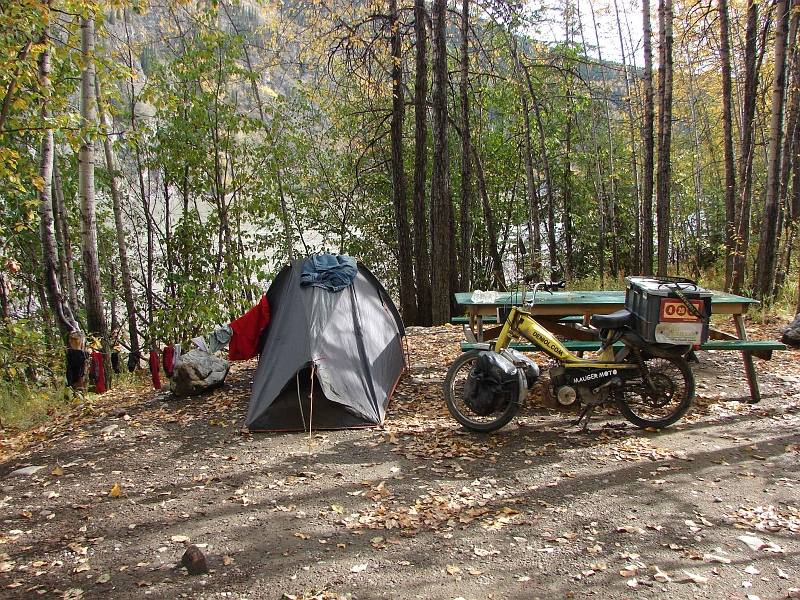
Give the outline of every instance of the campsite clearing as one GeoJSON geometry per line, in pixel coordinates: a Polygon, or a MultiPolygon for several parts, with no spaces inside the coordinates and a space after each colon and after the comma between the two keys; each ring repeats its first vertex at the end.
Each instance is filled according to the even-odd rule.
{"type": "Polygon", "coordinates": [[[568,416],[526,406],[509,426],[491,435],[472,434],[456,425],[445,409],[440,386],[447,366],[459,354],[460,328],[408,329],[411,371],[400,381],[383,428],[284,434],[242,434],[256,360],[234,365],[223,390],[184,400],[143,388],[135,394],[108,393],[96,399],[93,410],[61,416],[40,430],[4,437],[0,470],[0,597],[39,598],[349,598],[367,599],[456,598],[782,598],[800,587],[800,361],[797,351],[777,352],[771,361],[757,361],[764,399],[754,406],[735,400],[748,394],[745,376],[729,353],[700,352],[697,403],[686,418],[662,433],[637,430],[613,412],[594,417],[590,434],[579,434],[568,416]],[[179,562],[190,544],[198,545],[207,558],[208,574],[189,576],[179,562]]]}

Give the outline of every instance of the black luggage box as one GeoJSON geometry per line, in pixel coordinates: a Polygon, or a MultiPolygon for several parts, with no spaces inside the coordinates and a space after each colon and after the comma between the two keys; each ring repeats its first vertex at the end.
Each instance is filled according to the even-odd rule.
{"type": "Polygon", "coordinates": [[[706,341],[708,337],[709,320],[711,313],[711,292],[688,280],[673,278],[626,277],[625,308],[635,315],[635,330],[650,343],[666,343],[680,345],[698,345],[706,341]],[[687,302],[691,304],[694,310],[687,306],[687,302]]]}

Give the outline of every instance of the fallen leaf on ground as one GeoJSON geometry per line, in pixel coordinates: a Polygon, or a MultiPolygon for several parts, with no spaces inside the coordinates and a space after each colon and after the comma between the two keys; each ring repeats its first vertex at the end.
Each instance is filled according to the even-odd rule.
{"type": "Polygon", "coordinates": [[[681,570],[686,576],[687,579],[681,581],[690,581],[694,583],[703,584],[707,583],[709,580],[708,578],[697,574],[695,574],[685,570],[681,570]]]}

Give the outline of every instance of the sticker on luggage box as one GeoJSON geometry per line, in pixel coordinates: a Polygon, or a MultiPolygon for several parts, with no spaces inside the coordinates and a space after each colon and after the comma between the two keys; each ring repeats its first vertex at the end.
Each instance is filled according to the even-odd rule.
{"type": "MultiPolygon", "coordinates": [[[[662,299],[661,308],[660,321],[698,322],[699,320],[680,299],[662,299]]],[[[699,300],[689,300],[696,309],[698,313],[702,314],[703,308],[703,303],[699,300]]]]}
{"type": "Polygon", "coordinates": [[[701,323],[683,323],[674,322],[670,323],[659,323],[655,329],[655,334],[656,342],[681,345],[695,345],[703,342],[702,336],[703,326],[701,323]]]}

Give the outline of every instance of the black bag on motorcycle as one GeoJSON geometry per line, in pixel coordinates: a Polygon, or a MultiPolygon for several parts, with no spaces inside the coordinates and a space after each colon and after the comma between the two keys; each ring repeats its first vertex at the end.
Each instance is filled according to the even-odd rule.
{"type": "Polygon", "coordinates": [[[479,416],[487,416],[512,399],[514,394],[518,393],[517,384],[517,369],[512,362],[495,352],[491,351],[482,351],[478,355],[464,384],[463,399],[467,407],[479,416]]]}

